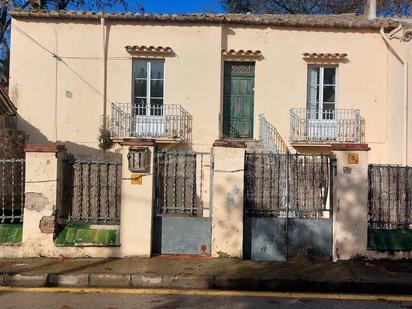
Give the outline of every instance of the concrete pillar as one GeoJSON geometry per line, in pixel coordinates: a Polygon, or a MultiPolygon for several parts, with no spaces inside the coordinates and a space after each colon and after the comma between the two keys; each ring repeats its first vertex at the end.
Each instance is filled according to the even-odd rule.
{"type": "Polygon", "coordinates": [[[213,146],[214,174],[213,173],[212,188],[213,199],[212,208],[212,257],[233,257],[242,258],[243,250],[243,200],[244,178],[244,158],[246,145],[242,142],[216,141],[213,146]]]}
{"type": "Polygon", "coordinates": [[[25,205],[23,225],[23,243],[30,243],[35,246],[42,242],[44,243],[46,239],[53,245],[53,236],[55,224],[55,210],[60,201],[62,194],[62,161],[61,161],[63,153],[66,150],[64,146],[48,145],[30,145],[25,148],[26,157],[25,172],[25,205]]]}
{"type": "Polygon", "coordinates": [[[150,257],[152,249],[152,227],[153,215],[154,193],[154,174],[155,142],[152,140],[132,140],[126,141],[122,144],[122,181],[121,194],[122,198],[121,203],[120,238],[121,252],[122,257],[134,256],[150,257]],[[149,168],[144,172],[140,172],[136,173],[129,170],[128,157],[129,151],[138,148],[147,148],[148,152],[148,158],[149,168]]]}
{"type": "Polygon", "coordinates": [[[336,159],[337,166],[334,177],[333,204],[333,260],[347,260],[359,257],[365,257],[367,253],[368,206],[368,145],[362,144],[347,145],[343,144],[341,145],[333,145],[331,149],[336,159]]]}

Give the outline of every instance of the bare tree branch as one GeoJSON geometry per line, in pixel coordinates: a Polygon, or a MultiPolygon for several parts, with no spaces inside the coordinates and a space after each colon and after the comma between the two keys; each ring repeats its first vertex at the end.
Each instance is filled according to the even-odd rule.
{"type": "MultiPolygon", "coordinates": [[[[282,14],[286,13],[291,14],[322,14],[363,13],[364,7],[364,0],[263,0],[257,1],[235,0],[220,0],[223,6],[228,12],[241,13],[249,12],[256,13],[273,13],[282,14]]],[[[379,15],[412,15],[412,2],[409,0],[377,0],[377,10],[379,15]]]]}

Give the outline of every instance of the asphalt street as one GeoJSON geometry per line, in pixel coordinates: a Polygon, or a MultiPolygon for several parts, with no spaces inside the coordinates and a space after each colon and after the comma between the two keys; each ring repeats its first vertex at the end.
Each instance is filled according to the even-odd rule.
{"type": "Polygon", "coordinates": [[[5,288],[0,288],[0,308],[40,308],[44,309],[53,308],[69,309],[86,308],[105,308],[109,309],[132,308],[162,308],[166,309],[179,308],[275,308],[323,308],[327,309],[334,308],[412,308],[412,296],[394,296],[339,294],[282,293],[268,292],[259,292],[182,290],[112,289],[73,289],[51,288],[5,288]]]}

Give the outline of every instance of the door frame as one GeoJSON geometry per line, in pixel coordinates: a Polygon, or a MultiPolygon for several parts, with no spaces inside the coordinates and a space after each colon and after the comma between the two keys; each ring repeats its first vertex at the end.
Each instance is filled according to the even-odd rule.
{"type": "Polygon", "coordinates": [[[132,78],[131,89],[131,106],[136,106],[135,99],[136,99],[135,92],[135,72],[134,61],[142,61],[146,62],[146,74],[147,72],[146,81],[146,108],[145,115],[140,116],[147,116],[151,117],[157,115],[152,115],[151,110],[151,66],[153,61],[162,62],[163,64],[163,98],[162,96],[163,101],[161,110],[163,110],[165,103],[165,88],[166,80],[165,76],[166,62],[164,58],[154,58],[132,57],[132,73],[131,80],[132,78]]]}
{"type": "Polygon", "coordinates": [[[221,115],[219,123],[220,127],[219,134],[220,139],[225,139],[240,140],[245,141],[254,139],[254,132],[255,132],[254,128],[255,120],[254,122],[255,108],[255,97],[256,75],[256,61],[252,60],[248,60],[240,59],[242,60],[230,59],[223,59],[221,69],[221,102],[220,115],[221,115]],[[238,63],[242,64],[253,63],[254,67],[253,82],[254,82],[253,87],[253,97],[252,95],[253,103],[253,107],[251,121],[252,121],[251,126],[251,137],[243,138],[242,137],[238,138],[232,138],[225,136],[224,131],[224,125],[225,119],[224,115],[225,93],[225,67],[226,63],[238,63]]]}
{"type": "Polygon", "coordinates": [[[306,133],[310,139],[325,141],[333,141],[338,138],[337,117],[338,93],[338,65],[333,65],[327,64],[323,65],[319,64],[308,64],[307,69],[307,88],[306,111],[305,119],[306,121],[306,133]],[[324,114],[324,104],[329,104],[332,102],[324,102],[324,69],[331,68],[335,69],[334,98],[334,106],[332,116],[332,118],[328,118],[328,114],[324,114]],[[309,68],[319,68],[319,85],[317,91],[319,91],[318,95],[319,97],[314,107],[310,102],[309,90],[311,86],[309,78],[309,68]],[[312,113],[313,106],[315,114],[313,118],[313,111],[312,113]]]}

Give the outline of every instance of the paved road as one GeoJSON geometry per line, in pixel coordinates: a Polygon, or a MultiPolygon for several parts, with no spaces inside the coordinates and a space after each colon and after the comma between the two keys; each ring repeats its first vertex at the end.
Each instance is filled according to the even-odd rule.
{"type": "Polygon", "coordinates": [[[327,309],[334,308],[354,308],[358,309],[369,308],[412,308],[412,297],[402,296],[345,295],[286,293],[233,292],[225,291],[193,291],[171,290],[129,290],[107,289],[53,289],[35,288],[31,289],[5,288],[0,288],[0,308],[4,309],[9,308],[57,308],[61,309],[96,308],[118,309],[122,308],[162,308],[166,309],[179,308],[263,308],[323,308],[327,309]]]}

